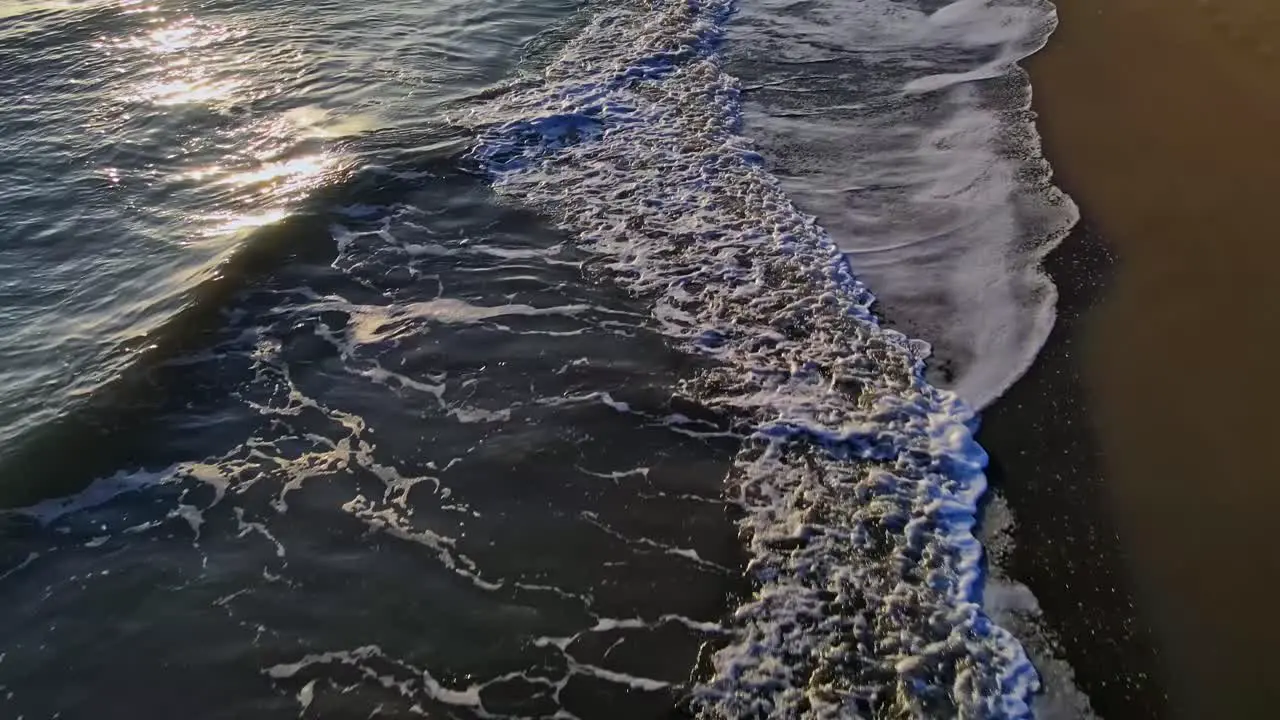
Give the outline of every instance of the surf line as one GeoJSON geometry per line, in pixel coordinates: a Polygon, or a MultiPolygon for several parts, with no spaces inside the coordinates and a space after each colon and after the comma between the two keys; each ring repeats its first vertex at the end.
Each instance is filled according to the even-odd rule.
{"type": "Polygon", "coordinates": [[[982,548],[972,533],[987,457],[972,437],[976,416],[956,395],[929,385],[922,374],[928,346],[880,325],[871,310],[874,298],[815,219],[798,211],[742,134],[738,82],[723,71],[718,53],[732,0],[634,0],[591,8],[592,17],[534,79],[515,85],[469,114],[479,138],[471,153],[501,195],[542,210],[598,257],[598,267],[619,287],[650,300],[657,325],[680,347],[717,359],[714,368],[679,383],[680,394],[731,417],[745,439],[726,480],[726,491],[745,511],[740,524],[757,592],[728,621],[735,633],[711,658],[709,675],[692,693],[704,717],[897,715],[1026,718],[1040,679],[1017,640],[983,613],[980,594],[982,548]]]}

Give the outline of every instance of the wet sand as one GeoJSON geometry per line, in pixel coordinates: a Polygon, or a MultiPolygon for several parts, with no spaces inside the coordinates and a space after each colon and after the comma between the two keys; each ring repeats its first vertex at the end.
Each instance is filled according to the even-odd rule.
{"type": "MultiPolygon", "coordinates": [[[[1130,709],[1116,696],[1113,717],[1258,718],[1280,714],[1280,626],[1275,617],[1280,576],[1280,547],[1273,530],[1280,489],[1280,469],[1270,453],[1280,434],[1280,386],[1274,379],[1280,304],[1280,3],[1270,0],[1058,0],[1061,25],[1046,50],[1030,62],[1041,134],[1054,169],[1116,261],[1105,292],[1073,322],[1073,368],[1078,368],[1089,433],[1096,437],[1100,479],[1087,494],[1096,502],[1097,533],[1114,533],[1111,565],[1124,575],[1115,592],[1135,591],[1131,625],[1152,627],[1163,691],[1147,687],[1130,709]],[[1167,709],[1158,710],[1160,693],[1168,692],[1167,709]]],[[[1124,676],[1123,647],[1098,670],[1076,666],[1094,687],[1112,670],[1124,676]]],[[[1069,239],[1059,253],[1067,258],[1080,249],[1069,239]]]]}
{"type": "Polygon", "coordinates": [[[1032,589],[1042,613],[1035,624],[1050,637],[1048,644],[1018,629],[1033,655],[1039,650],[1067,662],[1075,677],[1055,676],[1053,667],[1041,665],[1045,695],[1036,711],[1043,720],[1079,720],[1083,714],[1058,699],[1075,687],[1087,695],[1092,711],[1102,718],[1130,720],[1167,717],[1166,677],[1147,618],[1136,599],[1129,558],[1121,544],[1101,444],[1091,419],[1097,414],[1083,382],[1080,347],[1087,342],[1085,328],[1112,281],[1115,259],[1087,216],[1044,264],[1059,290],[1058,321],[1034,365],[1009,391],[983,413],[979,442],[990,452],[988,499],[999,497],[1012,514],[1012,546],[997,554],[1001,572],[1032,589]]]}

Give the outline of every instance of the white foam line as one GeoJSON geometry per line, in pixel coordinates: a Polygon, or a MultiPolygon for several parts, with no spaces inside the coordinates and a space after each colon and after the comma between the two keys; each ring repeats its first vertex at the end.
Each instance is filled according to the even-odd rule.
{"type": "Polygon", "coordinates": [[[579,515],[586,521],[612,537],[617,539],[628,545],[650,548],[666,554],[684,558],[704,568],[724,574],[733,574],[733,570],[722,565],[704,559],[693,549],[674,546],[643,537],[631,537],[615,530],[601,521],[595,513],[588,511],[584,511],[579,515]]]}
{"type": "Polygon", "coordinates": [[[566,599],[575,601],[585,607],[590,607],[594,600],[590,593],[574,593],[555,586],[517,581],[511,583],[512,587],[529,591],[550,593],[566,599]]]}
{"type": "Polygon", "coordinates": [[[575,641],[587,634],[612,632],[622,630],[648,630],[667,624],[678,624],[696,632],[712,635],[724,635],[730,632],[726,627],[718,623],[697,620],[676,614],[665,614],[651,620],[639,617],[623,618],[609,618],[597,617],[593,626],[569,636],[554,637],[544,636],[533,639],[532,644],[537,647],[555,647],[564,652],[575,641]]]}
{"type": "Polygon", "coordinates": [[[616,482],[623,479],[634,476],[639,476],[647,480],[651,469],[647,467],[639,467],[622,471],[600,472],[590,470],[580,465],[574,465],[578,470],[587,475],[616,482]]]}
{"type": "Polygon", "coordinates": [[[264,523],[247,521],[244,514],[244,509],[240,507],[235,507],[234,512],[238,525],[239,537],[244,537],[250,533],[257,533],[274,545],[277,558],[285,559],[286,554],[285,547],[269,530],[264,523]]]}
{"type": "MultiPolygon", "coordinates": [[[[0,581],[5,580],[26,568],[36,561],[42,555],[38,552],[29,552],[27,557],[15,566],[7,570],[0,574],[0,581]]],[[[3,655],[0,655],[0,660],[3,660],[3,655]]]]}
{"type": "Polygon", "coordinates": [[[393,506],[378,510],[364,495],[358,495],[343,505],[343,510],[364,522],[370,529],[381,531],[392,537],[420,545],[431,550],[442,565],[447,569],[470,582],[477,588],[490,592],[500,590],[506,583],[502,581],[489,581],[481,577],[473,562],[464,555],[454,553],[455,540],[426,529],[415,529],[409,526],[408,521],[398,513],[393,506]]]}
{"type": "Polygon", "coordinates": [[[625,685],[634,689],[651,692],[667,689],[672,685],[667,682],[628,674],[610,670],[593,665],[571,661],[570,666],[571,671],[577,674],[589,676],[617,684],[625,685]]]}
{"type": "MultiPolygon", "coordinates": [[[[293,663],[284,663],[264,668],[263,674],[275,681],[296,679],[311,670],[331,665],[344,665],[357,671],[364,681],[370,681],[388,690],[393,690],[407,702],[414,702],[409,711],[426,717],[432,715],[416,700],[424,698],[452,708],[464,708],[477,718],[491,719],[524,717],[496,714],[485,708],[481,694],[490,686],[518,679],[554,690],[557,700],[572,675],[587,675],[642,690],[657,690],[659,681],[629,675],[577,662],[566,656],[567,674],[558,680],[532,675],[527,671],[514,671],[459,688],[446,685],[429,671],[388,655],[378,645],[369,645],[349,650],[310,654],[293,663]],[[370,664],[374,660],[389,667],[394,674],[385,673],[370,664]]],[[[314,700],[321,678],[310,678],[295,696],[304,711],[314,700]]],[[[356,690],[357,684],[342,686],[331,679],[326,682],[340,694],[346,694],[356,690]]],[[[570,718],[575,717],[561,708],[553,717],[570,718]]]]}
{"type": "Polygon", "coordinates": [[[662,498],[665,499],[674,499],[683,501],[705,503],[720,505],[726,504],[724,499],[718,496],[702,496],[690,493],[648,492],[639,492],[639,497],[650,499],[662,498]]]}

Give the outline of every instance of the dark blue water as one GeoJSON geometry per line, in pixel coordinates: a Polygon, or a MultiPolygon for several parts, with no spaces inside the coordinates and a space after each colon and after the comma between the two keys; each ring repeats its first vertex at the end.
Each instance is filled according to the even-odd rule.
{"type": "Polygon", "coordinates": [[[886,282],[899,328],[931,329],[974,269],[1017,276],[981,297],[1005,314],[942,347],[958,389],[984,403],[1018,372],[1052,320],[1052,294],[1032,262],[1061,233],[1037,203],[1052,194],[1031,138],[1017,147],[960,130],[1002,97],[1016,107],[1024,96],[974,93],[972,80],[1024,81],[1011,64],[1043,40],[1047,9],[1030,2],[993,15],[971,3],[869,3],[818,24],[881,28],[882,57],[810,71],[813,4],[507,2],[231,2],[15,3],[0,16],[0,284],[0,394],[0,717],[313,717],[1026,716],[1039,677],[1016,639],[983,611],[981,549],[971,534],[985,456],[972,440],[973,414],[960,397],[924,381],[926,346],[878,324],[847,237],[831,236],[802,209],[814,208],[843,228],[839,206],[789,198],[830,184],[831,167],[815,163],[807,185],[796,169],[826,141],[786,118],[824,111],[769,87],[816,93],[833,72],[849,73],[848,101],[863,108],[881,94],[919,125],[885,138],[885,119],[864,128],[883,156],[860,176],[904,190],[872,202],[856,190],[844,197],[866,246],[944,248],[924,260],[891,252],[865,268],[886,282]],[[959,139],[961,150],[884,179],[889,156],[959,139]],[[914,297],[899,280],[916,261],[939,292],[914,297]],[[754,126],[784,182],[747,146],[754,126]],[[911,70],[868,75],[863,61],[911,70]],[[791,47],[764,58],[754,47],[791,47]]]}

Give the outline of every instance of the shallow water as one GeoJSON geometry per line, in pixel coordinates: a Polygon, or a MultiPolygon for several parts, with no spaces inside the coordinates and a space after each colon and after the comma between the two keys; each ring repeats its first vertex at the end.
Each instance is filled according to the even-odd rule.
{"type": "MultiPolygon", "coordinates": [[[[939,223],[995,214],[991,245],[966,234],[924,272],[913,254],[870,265],[801,210],[845,228],[836,208],[806,207],[833,170],[816,162],[804,183],[788,176],[779,107],[757,99],[778,69],[748,55],[764,17],[804,18],[815,9],[744,3],[736,26],[728,3],[585,5],[529,0],[513,3],[391,3],[363,9],[318,2],[29,5],[2,18],[5,96],[1,171],[16,189],[0,210],[6,334],[0,534],[0,699],[16,717],[460,716],[465,717],[865,714],[1024,716],[1039,679],[1017,641],[981,610],[981,550],[971,533],[986,455],[972,442],[969,406],[923,379],[924,346],[877,322],[862,277],[872,278],[893,326],[930,338],[935,308],[978,301],[1000,309],[995,327],[967,325],[937,340],[961,396],[980,401],[1010,380],[1052,316],[1052,292],[1033,265],[1060,229],[1027,209],[1052,193],[1030,137],[1020,171],[982,136],[949,167],[960,175],[985,162],[984,190],[947,196],[939,223]],[[978,267],[1012,281],[971,297],[952,281],[978,267]]],[[[927,87],[892,76],[894,107],[943,107],[917,134],[985,109],[982,92],[953,78],[927,87]]],[[[1032,22],[974,47],[1033,48],[1047,29],[1032,22]]],[[[893,195],[877,198],[875,213],[914,221],[923,211],[893,195]]],[[[802,55],[812,29],[769,37],[802,55]]],[[[858,231],[892,244],[902,238],[871,221],[858,231]]],[[[970,18],[965,1],[932,16],[970,18]]],[[[879,181],[852,157],[846,172],[879,181]]],[[[996,68],[999,88],[1025,81],[996,68]]],[[[872,133],[888,158],[903,148],[872,133]]]]}
{"type": "Polygon", "coordinates": [[[848,3],[765,0],[743,4],[727,43],[728,70],[744,79],[746,122],[750,134],[797,205],[818,217],[860,277],[877,293],[878,312],[894,326],[933,345],[930,380],[953,389],[975,407],[987,406],[1028,368],[1053,326],[1056,291],[1038,264],[1075,223],[1079,215],[1072,201],[1051,184],[1030,109],[1031,86],[1017,63],[1044,45],[1057,22],[1054,6],[1041,0],[997,2],[864,0],[848,3]]]}

